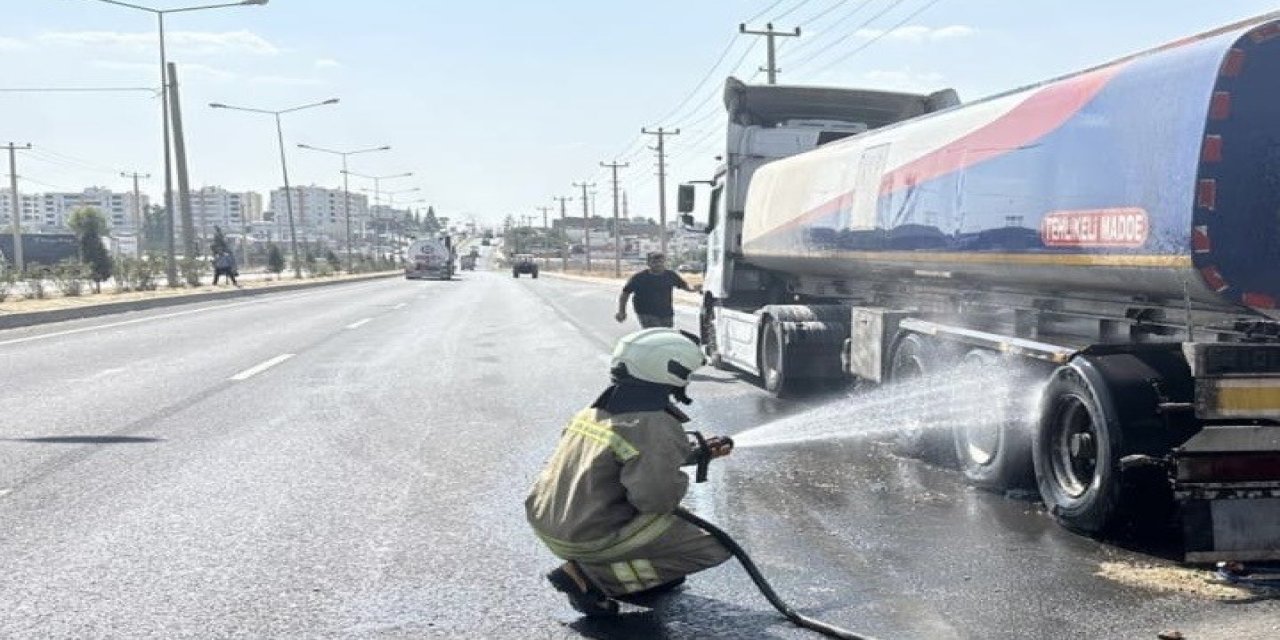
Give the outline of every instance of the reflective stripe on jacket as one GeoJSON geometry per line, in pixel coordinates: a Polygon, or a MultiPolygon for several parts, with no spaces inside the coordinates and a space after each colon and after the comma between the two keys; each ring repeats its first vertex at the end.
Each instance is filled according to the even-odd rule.
{"type": "Polygon", "coordinates": [[[659,538],[675,522],[671,513],[687,491],[688,478],[680,469],[689,455],[689,445],[679,420],[663,410],[612,415],[602,410],[590,408],[579,412],[565,429],[554,454],[541,473],[526,500],[526,516],[537,534],[558,557],[586,562],[607,562],[618,558],[659,538]]]}

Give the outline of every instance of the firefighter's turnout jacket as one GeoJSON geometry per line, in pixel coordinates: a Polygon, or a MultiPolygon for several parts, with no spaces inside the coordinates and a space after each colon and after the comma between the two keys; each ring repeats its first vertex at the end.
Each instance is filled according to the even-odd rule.
{"type": "Polygon", "coordinates": [[[640,411],[614,414],[593,406],[578,413],[564,431],[557,448],[526,500],[527,518],[538,535],[555,555],[575,562],[611,597],[648,589],[724,562],[729,556],[728,551],[706,533],[671,514],[686,493],[689,479],[679,468],[690,461],[691,448],[675,410],[640,411]]]}

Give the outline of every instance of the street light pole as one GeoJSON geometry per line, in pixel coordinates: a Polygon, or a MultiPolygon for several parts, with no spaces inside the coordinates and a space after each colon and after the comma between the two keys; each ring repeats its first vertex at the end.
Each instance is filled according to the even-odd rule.
{"type": "MultiPolygon", "coordinates": [[[[356,172],[344,170],[344,173],[363,178],[372,180],[374,184],[374,197],[375,207],[380,201],[380,182],[385,179],[396,179],[414,176],[413,172],[406,172],[401,174],[385,175],[376,176],[363,174],[356,172]]],[[[372,218],[372,208],[370,208],[369,217],[372,218]]],[[[375,234],[377,233],[375,224],[375,234]]]]}
{"type": "MultiPolygon", "coordinates": [[[[388,202],[388,208],[392,216],[388,221],[386,229],[392,237],[391,241],[395,243],[394,234],[391,227],[395,226],[398,227],[399,223],[394,219],[395,210],[394,205],[396,196],[402,194],[422,191],[417,187],[411,188],[387,192],[388,202]]],[[[395,259],[390,256],[396,253],[394,245],[388,252],[389,259],[395,259]]],[[[380,178],[375,180],[375,184],[382,179],[380,178]]]]}
{"type": "Polygon", "coordinates": [[[267,114],[274,116],[276,124],[284,185],[284,193],[291,239],[291,252],[294,265],[295,279],[301,279],[301,265],[299,261],[297,246],[296,228],[292,200],[292,195],[288,177],[286,153],[282,129],[281,115],[314,107],[337,104],[340,99],[333,98],[321,102],[308,104],[281,110],[267,110],[252,108],[232,106],[220,103],[212,103],[208,106],[217,109],[225,109],[267,114]]]}
{"type": "Polygon", "coordinates": [[[327,149],[299,143],[298,148],[338,155],[342,158],[342,164],[345,224],[346,228],[347,268],[349,274],[352,270],[353,261],[352,230],[352,224],[350,208],[350,199],[348,161],[348,156],[364,153],[391,150],[390,146],[386,145],[378,147],[346,151],[327,149]]]}
{"type": "Polygon", "coordinates": [[[167,9],[158,9],[124,2],[117,0],[97,0],[105,3],[151,13],[157,16],[161,75],[162,139],[164,170],[164,203],[166,215],[166,278],[170,287],[176,287],[178,282],[177,273],[172,182],[170,116],[170,103],[168,93],[168,81],[164,18],[166,14],[240,6],[265,6],[269,0],[244,0],[236,2],[167,9]]]}

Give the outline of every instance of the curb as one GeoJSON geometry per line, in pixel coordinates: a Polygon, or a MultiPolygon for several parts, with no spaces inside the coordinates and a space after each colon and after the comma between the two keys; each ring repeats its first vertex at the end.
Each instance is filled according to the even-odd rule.
{"type": "Polygon", "coordinates": [[[236,289],[218,292],[208,292],[120,302],[111,302],[72,308],[0,315],[0,330],[24,327],[41,324],[96,317],[121,313],[225,299],[246,297],[336,285],[363,282],[402,275],[398,272],[319,282],[309,282],[251,289],[236,289]]]}

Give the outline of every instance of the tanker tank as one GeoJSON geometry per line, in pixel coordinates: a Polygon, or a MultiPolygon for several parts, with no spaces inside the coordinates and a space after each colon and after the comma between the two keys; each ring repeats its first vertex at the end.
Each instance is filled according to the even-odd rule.
{"type": "Polygon", "coordinates": [[[1186,298],[1219,311],[1247,314],[1246,307],[1276,318],[1280,289],[1280,123],[1275,110],[1280,94],[1280,23],[1269,21],[1221,29],[1076,74],[874,130],[764,165],[752,178],[746,201],[742,245],[745,262],[787,274],[895,282],[926,280],[944,286],[991,288],[1063,295],[1103,293],[1161,304],[1178,304],[1186,298]]]}

